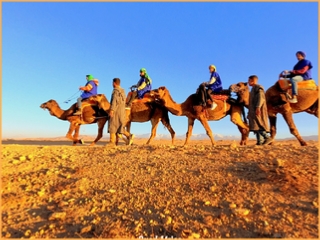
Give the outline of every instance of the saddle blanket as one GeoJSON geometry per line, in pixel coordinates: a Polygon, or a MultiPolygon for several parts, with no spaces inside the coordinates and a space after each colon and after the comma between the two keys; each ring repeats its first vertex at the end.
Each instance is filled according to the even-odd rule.
{"type": "MultiPolygon", "coordinates": [[[[297,83],[298,89],[313,90],[317,90],[317,86],[315,81],[312,78],[311,80],[307,80],[303,81],[297,83]]],[[[292,85],[290,81],[291,80],[283,79],[278,80],[278,81],[280,88],[284,91],[290,89],[291,89],[292,85]]]]}

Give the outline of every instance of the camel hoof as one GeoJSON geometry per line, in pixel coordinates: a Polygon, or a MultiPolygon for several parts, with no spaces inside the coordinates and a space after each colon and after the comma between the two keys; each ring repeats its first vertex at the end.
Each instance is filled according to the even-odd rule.
{"type": "Polygon", "coordinates": [[[93,142],[89,145],[92,146],[96,145],[95,144],[95,142],[93,142]]]}
{"type": "Polygon", "coordinates": [[[301,144],[300,142],[301,146],[305,146],[309,145],[305,142],[301,142],[301,144]]]}

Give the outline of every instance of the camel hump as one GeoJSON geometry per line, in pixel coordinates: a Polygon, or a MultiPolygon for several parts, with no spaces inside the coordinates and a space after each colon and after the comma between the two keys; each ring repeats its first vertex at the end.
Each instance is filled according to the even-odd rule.
{"type": "Polygon", "coordinates": [[[95,96],[92,96],[86,99],[82,100],[83,104],[98,105],[100,101],[98,100],[100,99],[95,96]]]}
{"type": "MultiPolygon", "coordinates": [[[[298,89],[311,90],[317,90],[317,86],[315,80],[311,79],[309,80],[305,80],[297,83],[298,89]]],[[[285,91],[289,89],[291,89],[292,85],[290,81],[290,80],[285,79],[281,79],[277,81],[280,87],[283,91],[285,91]]]]}

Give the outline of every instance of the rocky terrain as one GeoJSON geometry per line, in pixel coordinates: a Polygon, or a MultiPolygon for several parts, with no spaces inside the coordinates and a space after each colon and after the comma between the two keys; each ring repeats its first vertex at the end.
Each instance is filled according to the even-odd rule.
{"type": "Polygon", "coordinates": [[[170,146],[170,140],[155,140],[151,146],[144,145],[145,139],[138,140],[131,146],[120,145],[116,148],[105,147],[106,142],[100,142],[95,148],[85,145],[71,146],[70,142],[39,142],[25,144],[10,142],[2,145],[1,177],[2,185],[1,192],[2,238],[162,238],[318,238],[318,141],[308,141],[309,146],[301,147],[296,140],[290,141],[278,141],[272,146],[254,146],[255,142],[250,140],[248,146],[239,146],[233,141],[217,141],[217,147],[210,146],[209,140],[193,140],[188,147],[182,147],[183,140],[177,140],[175,146],[170,146]]]}

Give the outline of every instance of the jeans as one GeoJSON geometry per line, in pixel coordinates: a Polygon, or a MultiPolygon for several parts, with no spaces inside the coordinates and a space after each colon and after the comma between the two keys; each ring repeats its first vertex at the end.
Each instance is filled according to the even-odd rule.
{"type": "Polygon", "coordinates": [[[261,145],[264,141],[265,140],[269,138],[269,136],[268,136],[266,131],[260,130],[259,131],[255,131],[257,142],[257,144],[261,145]]]}
{"type": "Polygon", "coordinates": [[[291,78],[290,77],[290,81],[292,85],[292,95],[298,95],[298,91],[297,82],[300,82],[304,80],[302,77],[303,76],[298,75],[296,76],[295,76],[291,78]]]}
{"type": "Polygon", "coordinates": [[[79,97],[77,100],[78,105],[78,109],[81,109],[82,103],[82,97],[79,97]]]}

